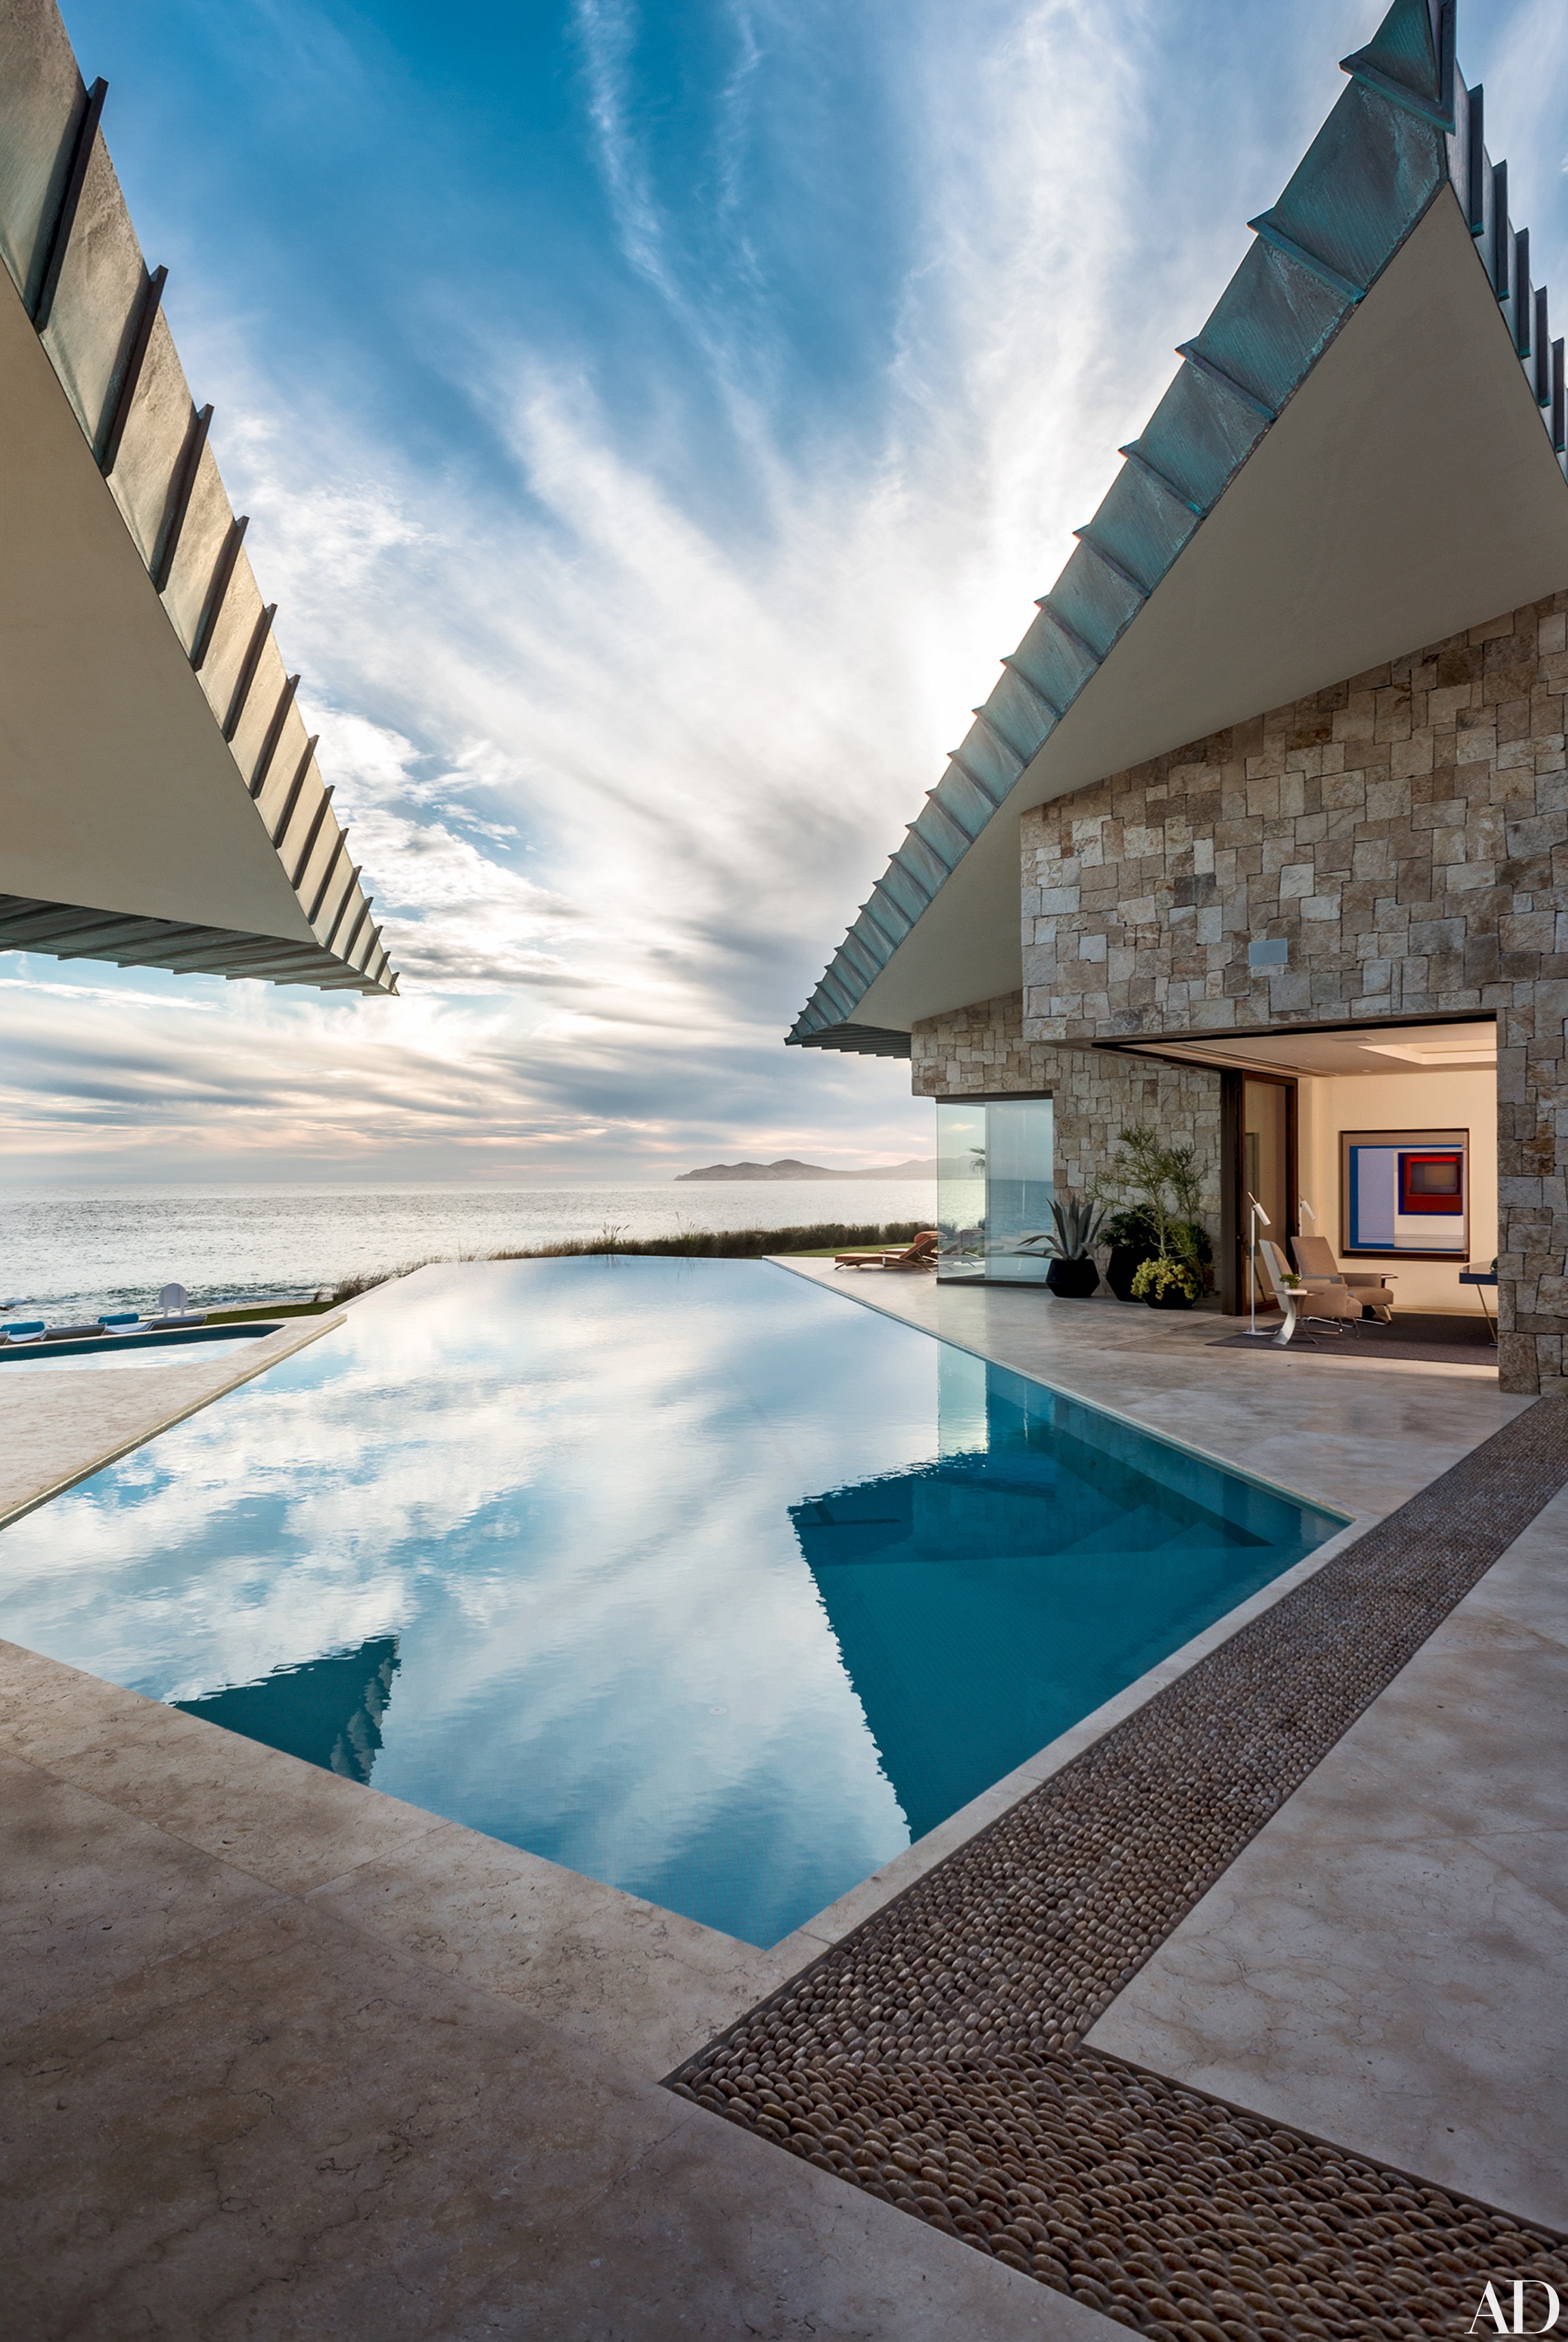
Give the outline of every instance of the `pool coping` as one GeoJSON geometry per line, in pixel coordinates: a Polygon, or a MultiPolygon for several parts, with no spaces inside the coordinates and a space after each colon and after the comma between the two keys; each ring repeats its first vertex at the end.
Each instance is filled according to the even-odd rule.
{"type": "MultiPolygon", "coordinates": [[[[363,1858],[334,1867],[309,1887],[363,1925],[389,1927],[408,1948],[438,1947],[440,1958],[568,2030],[579,2032],[651,2078],[661,2078],[750,2007],[788,1981],[1326,1563],[1383,1516],[1339,1512],[1344,1525],[1322,1544],[1139,1676],[894,1857],[767,1947],[746,1942],[365,1784],[350,1781],[39,1654],[28,1654],[35,1668],[103,1688],[129,1737],[166,1729],[212,1779],[207,1795],[187,1780],[179,1794],[179,1836],[232,1843],[237,1776],[246,1800],[290,1808],[312,1792],[297,1777],[313,1776],[319,1794],[340,1802],[373,1790],[376,1808],[362,1814],[363,1858]],[[528,1946],[548,1945],[548,1980],[528,1946]],[[475,1886],[452,1887],[452,1878],[473,1875],[475,1886]]],[[[348,1305],[249,1362],[238,1372],[0,1517],[1,1529],[343,1324],[348,1305]]],[[[1002,1369],[1078,1401],[1167,1446],[1324,1513],[1336,1510],[1024,1369],[1002,1369]]],[[[490,1264],[428,1264],[413,1276],[490,1264]]],[[[953,1343],[968,1355],[1001,1366],[970,1343],[953,1343]]],[[[372,1289],[385,1296],[404,1279],[372,1289]]]]}
{"type": "Polygon", "coordinates": [[[1349,1526],[1358,1516],[1343,1508],[1254,1472],[1199,1445],[1159,1429],[1096,1398],[1031,1370],[998,1361],[974,1344],[925,1326],[852,1289],[834,1287],[795,1266],[787,1256],[768,1256],[766,1265],[785,1268],[815,1288],[836,1293],[937,1342],[941,1343],[1100,1414],[1134,1432],[1180,1454],[1192,1456],[1214,1468],[1273,1496],[1282,1496],[1349,1526]]]}
{"type": "MultiPolygon", "coordinates": [[[[80,1465],[23,1498],[0,1508],[0,1530],[119,1460],[319,1337],[345,1322],[347,1304],[330,1316],[313,1322],[305,1332],[296,1334],[291,1325],[262,1336],[233,1374],[183,1401],[80,1465]]],[[[193,1358],[170,1365],[198,1363],[193,1358]]]]}

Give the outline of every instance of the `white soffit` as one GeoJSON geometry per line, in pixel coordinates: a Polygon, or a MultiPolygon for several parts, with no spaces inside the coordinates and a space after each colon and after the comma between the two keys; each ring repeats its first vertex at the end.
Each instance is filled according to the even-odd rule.
{"type": "Polygon", "coordinates": [[[312,930],[118,508],[9,275],[0,270],[0,396],[6,421],[0,451],[0,774],[5,806],[0,887],[5,893],[314,943],[312,930]]]}
{"type": "Polygon", "coordinates": [[[1445,186],[1249,458],[854,1010],[856,1025],[906,1029],[914,1020],[1017,990],[1022,983],[1017,819],[1025,810],[1541,598],[1568,584],[1568,488],[1455,194],[1445,186]]]}
{"type": "Polygon", "coordinates": [[[1273,1035],[1261,1034],[1184,1043],[1150,1043],[1135,1053],[1220,1068],[1322,1076],[1372,1076],[1383,1077],[1412,1073],[1496,1072],[1497,1047],[1495,1021],[1490,1019],[1463,1023],[1443,1023],[1273,1035]]]}
{"type": "Polygon", "coordinates": [[[55,0],[5,0],[0,11],[0,948],[372,993],[395,991],[395,978],[309,736],[265,604],[208,439],[212,407],[196,408],[162,308],[165,270],[147,268],[101,129],[106,84],[85,85],[55,0]]]}

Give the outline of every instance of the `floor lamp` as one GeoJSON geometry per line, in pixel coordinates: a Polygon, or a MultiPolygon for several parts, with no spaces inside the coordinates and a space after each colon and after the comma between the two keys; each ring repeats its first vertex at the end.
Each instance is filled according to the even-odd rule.
{"type": "Polygon", "coordinates": [[[1266,1211],[1248,1191],[1247,1199],[1250,1209],[1249,1227],[1251,1336],[1257,1336],[1256,1317],[1256,1249],[1258,1223],[1268,1228],[1272,1224],[1266,1211]]]}

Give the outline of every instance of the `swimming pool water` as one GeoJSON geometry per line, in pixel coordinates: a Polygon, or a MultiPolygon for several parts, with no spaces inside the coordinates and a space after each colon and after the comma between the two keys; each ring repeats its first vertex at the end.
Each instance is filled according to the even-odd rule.
{"type": "Polygon", "coordinates": [[[774,1942],[1337,1530],[1340,1521],[765,1263],[623,1257],[475,1265],[430,1270],[356,1304],[345,1325],[0,1534],[0,1634],[761,1945],[774,1942]]]}

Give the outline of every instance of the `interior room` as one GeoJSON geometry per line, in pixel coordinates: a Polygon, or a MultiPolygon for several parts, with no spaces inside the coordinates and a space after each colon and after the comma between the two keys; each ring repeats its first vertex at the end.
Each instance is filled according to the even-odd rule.
{"type": "MultiPolygon", "coordinates": [[[[1497,1248],[1496,1038],[1494,1021],[1487,1020],[1374,1026],[1161,1045],[1154,1054],[1213,1066],[1227,1074],[1226,1216],[1223,1280],[1228,1307],[1244,1312],[1251,1306],[1254,1241],[1264,1230],[1325,1238],[1343,1270],[1378,1274],[1392,1291],[1399,1317],[1477,1316],[1491,1303],[1491,1288],[1460,1283],[1461,1272],[1490,1271],[1497,1248]]],[[[1260,1267],[1258,1307],[1273,1302],[1260,1267]]]]}

